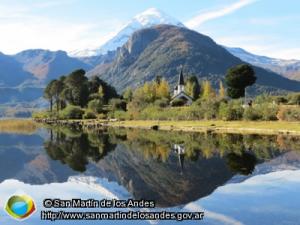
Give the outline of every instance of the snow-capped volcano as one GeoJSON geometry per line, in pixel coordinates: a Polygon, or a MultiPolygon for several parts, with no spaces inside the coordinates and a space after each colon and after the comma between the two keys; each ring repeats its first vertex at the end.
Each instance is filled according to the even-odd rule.
{"type": "Polygon", "coordinates": [[[147,27],[159,24],[167,24],[180,26],[184,26],[181,22],[174,18],[168,15],[162,11],[155,8],[151,8],[135,16],[133,19],[127,26],[130,25],[135,24],[141,27],[147,27]]]}
{"type": "Polygon", "coordinates": [[[117,32],[115,36],[99,48],[95,49],[88,49],[76,51],[71,52],[70,54],[77,57],[92,56],[104,54],[109,51],[113,51],[125,44],[131,35],[136,31],[143,28],[147,28],[155,25],[164,24],[180,26],[184,27],[184,25],[178,20],[155,8],[151,8],[137,15],[118,32],[117,32]]]}

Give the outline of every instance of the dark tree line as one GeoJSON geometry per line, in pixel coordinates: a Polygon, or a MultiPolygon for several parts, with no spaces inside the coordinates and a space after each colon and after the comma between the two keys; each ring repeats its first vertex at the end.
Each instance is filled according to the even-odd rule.
{"type": "Polygon", "coordinates": [[[75,171],[83,172],[86,170],[86,166],[92,161],[94,162],[98,162],[106,156],[110,152],[114,150],[117,144],[112,143],[111,139],[108,133],[104,132],[100,134],[93,133],[89,134],[69,129],[64,130],[50,130],[51,136],[50,140],[46,141],[44,144],[47,154],[54,160],[58,160],[67,165],[75,171]]]}
{"type": "Polygon", "coordinates": [[[85,75],[86,71],[80,69],[73,72],[66,76],[63,76],[58,79],[52,80],[47,86],[44,91],[44,98],[48,100],[50,105],[50,111],[52,112],[55,106],[57,112],[65,108],[69,104],[76,106],[83,107],[81,108],[87,107],[89,101],[97,99],[103,104],[107,104],[110,99],[119,97],[114,87],[111,86],[96,76],[91,78],[90,81],[85,75]]]}

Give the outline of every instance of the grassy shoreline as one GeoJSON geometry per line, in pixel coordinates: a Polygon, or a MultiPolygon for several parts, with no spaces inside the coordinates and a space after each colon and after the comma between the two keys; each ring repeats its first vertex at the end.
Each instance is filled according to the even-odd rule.
{"type": "MultiPolygon", "coordinates": [[[[114,121],[92,119],[88,120],[59,120],[59,124],[67,125],[75,123],[79,124],[83,127],[92,129],[100,126],[129,128],[146,129],[151,129],[155,126],[159,126],[160,130],[174,131],[197,132],[231,133],[260,134],[275,134],[296,135],[300,135],[300,122],[274,121],[227,121],[213,120],[191,121],[180,121],[136,120],[114,121]]],[[[34,133],[39,126],[33,119],[17,119],[11,120],[0,120],[0,133],[16,133],[27,134],[34,133]]],[[[57,123],[57,120],[52,123],[57,123]]]]}
{"type": "Polygon", "coordinates": [[[33,134],[37,129],[39,125],[34,121],[31,119],[7,119],[3,120],[0,120],[0,133],[7,133],[26,134],[33,134]]]}
{"type": "Polygon", "coordinates": [[[178,121],[156,120],[126,120],[122,121],[104,120],[91,119],[87,120],[67,120],[39,121],[45,123],[63,125],[72,125],[89,129],[97,129],[100,127],[117,127],[126,128],[149,129],[153,129],[154,126],[158,126],[158,130],[174,131],[197,132],[207,132],[224,133],[267,134],[275,134],[296,135],[300,135],[300,122],[274,121],[232,121],[210,120],[186,121],[178,121]]]}
{"type": "Polygon", "coordinates": [[[205,132],[228,133],[240,133],[263,134],[283,134],[300,135],[300,122],[295,122],[267,121],[221,121],[217,120],[201,121],[154,121],[137,120],[133,121],[124,121],[108,122],[107,126],[118,127],[132,128],[151,129],[153,126],[158,125],[160,130],[188,131],[199,132],[205,132]]]}

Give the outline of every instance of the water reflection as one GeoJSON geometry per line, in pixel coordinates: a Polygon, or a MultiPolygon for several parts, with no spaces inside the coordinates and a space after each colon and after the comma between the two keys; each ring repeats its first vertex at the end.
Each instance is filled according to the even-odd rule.
{"type": "Polygon", "coordinates": [[[51,138],[45,142],[44,146],[51,159],[59,161],[74,170],[89,175],[106,178],[123,186],[137,199],[155,199],[159,207],[172,207],[188,203],[211,194],[216,188],[225,184],[235,175],[250,175],[258,164],[279,156],[288,150],[289,146],[298,146],[298,138],[270,136],[226,134],[208,134],[154,131],[142,130],[109,129],[97,131],[81,131],[64,128],[54,128],[49,130],[51,138]]]}
{"type": "Polygon", "coordinates": [[[176,152],[174,153],[178,155],[179,163],[181,169],[181,173],[183,173],[184,161],[185,152],[185,148],[184,145],[176,144],[173,145],[173,151],[176,152]]]}
{"type": "MultiPolygon", "coordinates": [[[[95,131],[82,131],[59,127],[50,127],[31,136],[0,134],[0,175],[1,193],[6,186],[6,196],[10,193],[11,187],[16,185],[27,190],[33,189],[50,193],[54,196],[59,194],[63,196],[75,189],[77,197],[92,197],[98,194],[103,194],[114,198],[125,199],[130,198],[155,200],[158,207],[166,208],[175,207],[179,209],[204,203],[205,208],[212,211],[216,210],[235,217],[234,207],[243,207],[247,209],[245,202],[251,202],[245,196],[241,197],[245,192],[244,188],[238,189],[240,196],[232,192],[239,187],[251,186],[255,180],[260,179],[266,183],[266,188],[255,183],[257,189],[247,188],[247,193],[251,190],[253,194],[253,199],[266,200],[266,204],[274,201],[272,189],[277,178],[277,172],[283,170],[300,170],[300,138],[291,136],[270,136],[252,135],[191,133],[128,129],[107,129],[95,131]],[[256,195],[267,192],[272,194],[273,199],[256,195]],[[54,186],[70,190],[62,193],[57,189],[52,190],[54,186]],[[222,202],[225,199],[231,208],[224,208],[222,202]],[[92,196],[87,195],[93,189],[92,196]],[[264,178],[257,175],[266,174],[264,178]],[[229,200],[230,191],[233,193],[229,200]]],[[[288,196],[281,188],[282,182],[278,181],[278,191],[284,196],[288,196]]],[[[250,221],[239,213],[239,220],[250,221]]],[[[299,193],[290,185],[291,193],[299,193]]],[[[42,194],[39,198],[48,197],[42,194]]],[[[288,200],[285,206],[289,206],[288,200]]]]}
{"type": "Polygon", "coordinates": [[[92,133],[87,134],[77,130],[61,129],[57,128],[56,130],[50,130],[51,135],[49,140],[44,143],[44,147],[51,159],[56,160],[60,160],[63,164],[67,164],[71,168],[76,171],[82,172],[86,171],[86,166],[91,162],[97,162],[101,159],[117,146],[109,141],[109,136],[107,133],[103,132],[99,135],[92,133]]]}
{"type": "Polygon", "coordinates": [[[257,162],[256,156],[251,153],[243,151],[242,150],[241,154],[232,153],[228,153],[226,156],[227,164],[231,171],[235,173],[239,173],[243,175],[248,175],[252,173],[254,169],[257,162]]]}

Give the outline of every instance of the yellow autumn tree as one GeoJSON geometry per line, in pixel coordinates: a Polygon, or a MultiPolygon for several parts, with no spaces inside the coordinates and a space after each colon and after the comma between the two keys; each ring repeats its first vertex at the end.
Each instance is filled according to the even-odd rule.
{"type": "Polygon", "coordinates": [[[219,98],[222,99],[226,98],[226,90],[224,86],[222,81],[220,81],[219,84],[219,98]]]}
{"type": "Polygon", "coordinates": [[[156,97],[157,99],[161,98],[165,98],[169,99],[170,97],[170,90],[169,85],[167,81],[163,79],[164,80],[162,80],[158,83],[156,83],[156,97]]]}
{"type": "Polygon", "coordinates": [[[206,81],[208,80],[204,81],[203,80],[202,87],[202,94],[201,98],[205,100],[206,100],[216,97],[216,95],[215,91],[212,86],[210,82],[211,81],[206,81]]]}
{"type": "Polygon", "coordinates": [[[146,82],[142,88],[145,101],[148,102],[153,102],[155,100],[156,96],[156,86],[154,82],[146,82]]]}
{"type": "Polygon", "coordinates": [[[198,99],[201,91],[201,88],[199,84],[198,79],[196,76],[192,76],[188,78],[185,85],[185,89],[186,93],[190,96],[195,100],[198,99]]]}

